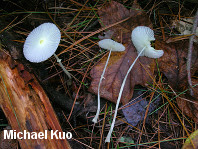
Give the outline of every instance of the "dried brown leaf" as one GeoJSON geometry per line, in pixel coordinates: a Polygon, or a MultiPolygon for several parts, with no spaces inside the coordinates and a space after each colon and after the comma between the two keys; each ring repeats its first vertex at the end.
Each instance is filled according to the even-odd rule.
{"type": "Polygon", "coordinates": [[[147,26],[152,28],[152,24],[150,20],[147,15],[137,3],[134,3],[131,9],[129,10],[119,3],[114,1],[111,2],[98,10],[98,13],[100,17],[100,22],[102,27],[107,26],[108,26],[115,23],[127,18],[130,17],[128,20],[115,26],[110,28],[109,30],[110,30],[114,33],[112,38],[118,42],[124,43],[131,42],[131,31],[137,26],[147,26]]]}
{"type": "MultiPolygon", "coordinates": [[[[131,18],[120,24],[109,29],[114,32],[113,39],[119,42],[123,43],[126,48],[125,52],[112,52],[112,54],[104,76],[105,79],[102,81],[101,88],[101,97],[108,99],[112,102],[116,103],[120,88],[127,71],[134,60],[137,56],[137,52],[131,41],[131,32],[134,27],[141,25],[153,27],[148,17],[136,3],[133,5],[131,10],[126,9],[122,4],[113,1],[103,8],[99,9],[98,14],[100,15],[101,25],[107,26],[114,23],[129,17],[131,18]]],[[[155,64],[154,60],[149,58],[144,57],[140,57],[134,66],[127,79],[122,96],[121,103],[125,104],[132,98],[133,94],[133,90],[135,85],[139,85],[146,86],[146,84],[152,80],[150,76],[153,76],[155,64]]],[[[92,69],[90,73],[92,78],[92,81],[89,90],[94,93],[97,94],[98,85],[107,57],[105,57],[92,69]]]]}
{"type": "MultiPolygon", "coordinates": [[[[182,88],[188,84],[186,84],[187,76],[187,72],[186,68],[187,64],[186,65],[187,60],[188,48],[188,41],[180,41],[172,43],[166,43],[162,41],[156,40],[155,45],[156,49],[162,49],[164,50],[164,54],[159,60],[158,58],[159,67],[160,71],[166,76],[168,80],[170,85],[175,89],[178,90],[182,88]]],[[[198,47],[195,43],[192,56],[192,68],[191,70],[192,76],[198,68],[198,55],[197,51],[198,47]]]]}
{"type": "MultiPolygon", "coordinates": [[[[184,113],[186,115],[194,120],[194,122],[198,124],[198,85],[194,87],[194,93],[195,93],[193,97],[191,96],[190,95],[188,92],[185,94],[181,96],[184,98],[176,98],[177,103],[179,107],[184,113]]],[[[198,80],[194,79],[192,79],[192,84],[194,85],[198,84],[198,80]]],[[[187,85],[186,87],[188,87],[187,85]]]]}
{"type": "MultiPolygon", "coordinates": [[[[163,57],[158,60],[159,66],[160,71],[166,76],[169,82],[169,85],[171,85],[173,89],[180,92],[184,91],[189,88],[188,87],[187,76],[187,69],[186,71],[187,63],[188,44],[189,46],[188,41],[180,41],[172,43],[167,44],[167,43],[160,41],[156,41],[155,46],[164,50],[164,54],[163,57]]],[[[184,113],[186,115],[193,119],[197,124],[198,122],[198,85],[194,87],[194,96],[190,96],[190,94],[188,91],[181,95],[176,100],[179,107],[184,113]]],[[[198,53],[197,51],[198,47],[195,43],[194,46],[192,57],[192,61],[191,74],[193,75],[198,69],[198,53]]],[[[198,80],[194,79],[192,79],[192,81],[193,85],[194,85],[198,84],[198,80]]]]}

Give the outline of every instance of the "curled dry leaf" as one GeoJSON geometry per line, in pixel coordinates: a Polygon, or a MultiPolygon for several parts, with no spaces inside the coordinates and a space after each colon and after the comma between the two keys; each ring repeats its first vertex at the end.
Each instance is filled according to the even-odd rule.
{"type": "MultiPolygon", "coordinates": [[[[118,42],[123,43],[126,49],[124,52],[112,52],[109,63],[106,70],[101,86],[101,97],[105,98],[112,102],[116,103],[120,88],[127,71],[134,60],[137,56],[137,52],[131,41],[131,30],[137,26],[142,25],[152,27],[152,25],[148,17],[144,11],[135,3],[130,10],[126,9],[122,4],[112,1],[112,2],[98,10],[98,12],[101,21],[101,25],[107,26],[127,18],[130,17],[128,20],[120,24],[110,28],[110,30],[114,33],[112,38],[118,42]]],[[[139,85],[146,86],[148,82],[152,81],[151,77],[153,77],[154,70],[155,64],[154,60],[146,57],[140,57],[138,61],[134,66],[127,79],[122,96],[121,103],[125,104],[132,98],[133,94],[134,86],[139,85]]],[[[92,69],[90,73],[92,78],[92,81],[89,90],[94,93],[97,94],[98,85],[107,57],[105,57],[92,69]]]]}

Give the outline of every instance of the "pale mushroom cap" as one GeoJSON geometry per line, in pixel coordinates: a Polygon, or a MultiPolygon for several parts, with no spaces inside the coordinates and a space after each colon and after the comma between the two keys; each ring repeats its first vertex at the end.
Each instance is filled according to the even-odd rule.
{"type": "Polygon", "coordinates": [[[51,23],[43,23],[32,31],[28,36],[25,41],[23,51],[25,58],[31,62],[33,62],[38,63],[46,60],[54,54],[60,42],[61,36],[60,30],[58,28],[55,24],[51,23]]]}
{"type": "Polygon", "coordinates": [[[144,51],[142,52],[141,56],[146,56],[152,58],[157,58],[161,57],[164,53],[163,50],[155,50],[152,46],[151,48],[151,44],[150,42],[155,40],[154,35],[154,34],[153,30],[148,27],[144,26],[140,26],[136,27],[132,32],[132,36],[131,34],[132,41],[134,45],[138,52],[138,53],[145,47],[146,47],[144,51]]]}
{"type": "Polygon", "coordinates": [[[125,47],[120,43],[114,41],[110,39],[104,39],[98,42],[98,43],[101,48],[108,50],[115,51],[119,51],[117,52],[121,51],[120,52],[125,50],[125,47]]]}

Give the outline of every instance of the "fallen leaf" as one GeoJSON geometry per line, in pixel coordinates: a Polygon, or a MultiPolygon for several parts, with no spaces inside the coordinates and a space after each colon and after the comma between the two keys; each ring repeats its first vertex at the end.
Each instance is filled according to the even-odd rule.
{"type": "MultiPolygon", "coordinates": [[[[147,95],[143,95],[144,91],[145,90],[137,90],[139,91],[135,91],[134,94],[133,98],[131,100],[130,104],[127,104],[125,108],[122,109],[124,115],[128,123],[132,125],[132,126],[136,126],[140,121],[144,120],[145,115],[147,108],[148,103],[149,105],[149,101],[145,99],[147,95]]],[[[154,96],[155,101],[151,102],[149,106],[149,113],[151,113],[156,108],[159,103],[161,99],[161,96],[155,95],[154,96]]]]}
{"type": "Polygon", "coordinates": [[[128,145],[133,144],[135,143],[133,139],[130,137],[129,137],[124,136],[120,138],[119,141],[120,142],[128,145]]]}
{"type": "Polygon", "coordinates": [[[102,27],[107,26],[108,26],[115,23],[127,18],[130,17],[127,21],[124,22],[110,28],[109,30],[114,33],[112,38],[118,42],[125,43],[131,42],[131,33],[133,29],[137,26],[147,26],[151,28],[152,28],[152,24],[150,20],[147,15],[137,3],[134,3],[131,9],[129,10],[121,4],[117,2],[113,1],[112,2],[106,5],[98,10],[98,13],[100,17],[100,22],[102,27]]]}
{"type": "Polygon", "coordinates": [[[198,130],[194,131],[189,137],[190,138],[187,138],[183,146],[182,145],[182,149],[194,149],[195,146],[195,149],[197,149],[198,147],[198,130]],[[193,144],[192,146],[191,142],[192,140],[193,144]],[[194,144],[194,148],[193,146],[194,144]]]}
{"type": "MultiPolygon", "coordinates": [[[[193,85],[197,85],[193,88],[194,90],[194,97],[190,96],[190,93],[186,92],[186,93],[181,95],[180,97],[176,98],[177,103],[179,107],[185,115],[186,115],[194,120],[194,122],[198,124],[198,84],[198,80],[194,79],[192,79],[192,83],[193,85]]],[[[187,84],[185,89],[187,89],[188,85],[187,87],[187,84]]]]}
{"type": "MultiPolygon", "coordinates": [[[[137,26],[142,25],[152,27],[152,25],[148,17],[144,11],[137,5],[139,4],[134,3],[130,11],[120,3],[113,1],[99,10],[98,13],[100,17],[101,25],[107,26],[111,24],[115,23],[128,17],[130,17],[128,20],[120,24],[110,28],[110,30],[114,33],[112,38],[118,42],[123,43],[126,49],[124,52],[112,52],[104,77],[104,78],[101,84],[101,90],[100,94],[103,98],[107,99],[112,102],[116,103],[120,88],[127,71],[134,60],[137,56],[137,52],[131,41],[131,35],[132,29],[137,26]]],[[[134,66],[127,79],[122,96],[121,100],[122,104],[126,104],[132,98],[135,85],[139,85],[146,86],[147,82],[151,82],[152,80],[150,76],[154,77],[153,76],[155,65],[155,60],[150,58],[144,57],[140,57],[134,66]]],[[[97,94],[98,86],[99,82],[107,57],[105,57],[91,70],[90,74],[92,78],[92,81],[90,86],[89,91],[97,94]]]]}
{"type": "Polygon", "coordinates": [[[113,35],[113,31],[109,30],[108,31],[103,33],[106,34],[104,36],[100,35],[98,37],[100,40],[105,39],[111,39],[112,35],[113,35]]]}
{"type": "MultiPolygon", "coordinates": [[[[187,63],[188,45],[188,41],[180,41],[172,43],[167,44],[167,43],[160,41],[157,40],[155,43],[156,48],[160,48],[164,50],[164,54],[159,60],[158,58],[159,67],[160,71],[165,75],[169,82],[169,84],[174,90],[178,92],[182,92],[188,89],[187,74],[187,69],[186,71],[187,63]]],[[[193,119],[197,124],[198,122],[198,85],[194,87],[194,96],[190,96],[190,95],[189,91],[188,91],[176,98],[177,103],[179,107],[184,113],[186,115],[193,119]]],[[[198,47],[195,43],[194,46],[191,63],[192,63],[191,71],[192,77],[198,69],[198,47]]],[[[194,85],[198,84],[198,80],[192,78],[192,84],[194,85]]]]}
{"type": "MultiPolygon", "coordinates": [[[[162,41],[156,40],[155,45],[156,49],[162,49],[164,50],[164,54],[159,60],[158,58],[159,67],[160,71],[166,76],[169,82],[169,83],[174,89],[179,90],[185,86],[186,85],[187,76],[187,72],[186,68],[187,64],[188,44],[189,46],[188,41],[180,41],[172,43],[166,43],[162,41]]],[[[191,72],[192,76],[198,69],[198,53],[196,49],[198,49],[198,47],[195,43],[194,46],[192,57],[192,67],[191,72]]]]}

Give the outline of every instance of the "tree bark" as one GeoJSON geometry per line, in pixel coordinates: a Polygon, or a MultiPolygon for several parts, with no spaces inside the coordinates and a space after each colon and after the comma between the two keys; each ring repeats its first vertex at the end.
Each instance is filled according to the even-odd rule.
{"type": "Polygon", "coordinates": [[[37,148],[41,149],[45,148],[54,149],[70,149],[70,146],[66,139],[61,139],[51,138],[51,130],[55,131],[62,132],[62,130],[58,120],[51,105],[48,97],[38,82],[34,75],[25,70],[24,66],[18,62],[12,60],[8,53],[0,51],[0,105],[6,116],[8,121],[12,128],[12,130],[16,130],[16,132],[24,132],[24,130],[30,132],[45,132],[47,129],[47,139],[18,139],[21,149],[30,149],[37,148]]]}

